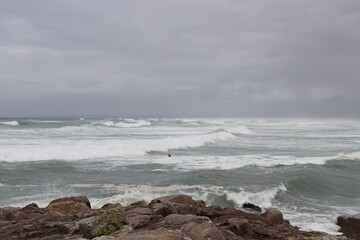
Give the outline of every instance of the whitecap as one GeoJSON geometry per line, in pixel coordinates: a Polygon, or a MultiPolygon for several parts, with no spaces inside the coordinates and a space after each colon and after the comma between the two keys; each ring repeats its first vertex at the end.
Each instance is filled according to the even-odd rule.
{"type": "Polygon", "coordinates": [[[240,192],[232,192],[226,191],[227,199],[234,202],[237,208],[241,208],[244,203],[249,202],[259,206],[263,208],[267,208],[271,207],[276,196],[280,191],[285,192],[287,191],[285,185],[281,183],[281,185],[276,187],[257,192],[252,192],[246,191],[242,188],[240,192]]]}
{"type": "Polygon", "coordinates": [[[2,124],[10,126],[17,126],[20,124],[16,121],[9,121],[5,122],[0,122],[0,124],[2,124]]]}
{"type": "Polygon", "coordinates": [[[225,128],[225,130],[231,133],[238,134],[253,134],[255,133],[248,128],[249,127],[239,125],[239,126],[232,127],[228,128],[225,128]]]}
{"type": "Polygon", "coordinates": [[[349,154],[341,153],[340,153],[333,157],[333,160],[360,160],[360,152],[354,152],[352,153],[347,153],[349,154]]]}
{"type": "MultiPolygon", "coordinates": [[[[96,139],[92,140],[78,139],[44,139],[35,141],[30,139],[19,139],[16,144],[6,144],[6,140],[0,149],[0,161],[5,161],[9,162],[18,161],[33,161],[58,159],[67,160],[76,160],[98,158],[107,158],[129,156],[143,156],[150,152],[166,152],[170,149],[181,149],[199,147],[212,143],[223,141],[235,138],[232,134],[223,131],[205,134],[180,136],[174,137],[169,137],[157,139],[108,139],[102,140],[96,139]]],[[[66,127],[71,129],[77,127],[66,127]]]]}

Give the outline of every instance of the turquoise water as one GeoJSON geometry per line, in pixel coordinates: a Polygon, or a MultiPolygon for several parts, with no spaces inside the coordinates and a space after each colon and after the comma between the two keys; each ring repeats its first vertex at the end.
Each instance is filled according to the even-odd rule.
{"type": "Polygon", "coordinates": [[[263,119],[168,119],[152,118],[140,119],[111,118],[107,119],[0,119],[0,206],[23,206],[32,202],[45,206],[54,198],[73,195],[87,195],[96,208],[107,202],[119,202],[125,204],[142,199],[149,200],[161,195],[177,193],[189,194],[198,199],[204,199],[209,204],[218,204],[223,206],[241,208],[242,203],[250,201],[264,208],[273,207],[279,208],[290,222],[306,230],[318,230],[333,233],[339,230],[335,223],[337,215],[360,213],[360,121],[356,120],[263,119]]]}

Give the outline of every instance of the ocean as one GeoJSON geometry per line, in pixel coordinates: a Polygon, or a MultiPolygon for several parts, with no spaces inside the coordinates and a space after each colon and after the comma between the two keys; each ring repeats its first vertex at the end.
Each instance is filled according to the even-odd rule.
{"type": "Polygon", "coordinates": [[[11,206],[24,206],[33,202],[44,207],[53,199],[66,196],[85,195],[89,197],[93,207],[98,208],[107,202],[127,204],[140,200],[148,201],[158,196],[181,193],[190,195],[197,199],[203,199],[209,204],[218,204],[224,207],[241,208],[243,203],[248,202],[254,203],[264,209],[271,207],[279,208],[290,222],[304,230],[317,230],[332,233],[337,233],[336,216],[346,214],[360,213],[360,120],[268,119],[143,118],[73,119],[14,119],[0,119],[0,207],[11,206]]]}

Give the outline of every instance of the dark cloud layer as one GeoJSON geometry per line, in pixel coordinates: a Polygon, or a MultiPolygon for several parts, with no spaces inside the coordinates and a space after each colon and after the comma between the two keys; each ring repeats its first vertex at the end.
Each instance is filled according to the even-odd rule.
{"type": "Polygon", "coordinates": [[[360,116],[360,2],[356,0],[339,1],[335,0],[305,1],[272,0],[252,1],[224,0],[147,0],[99,1],[79,0],[57,1],[13,0],[0,2],[0,116],[78,116],[89,115],[166,116],[238,116],[242,117],[273,116],[320,116],[349,117],[360,116]]]}

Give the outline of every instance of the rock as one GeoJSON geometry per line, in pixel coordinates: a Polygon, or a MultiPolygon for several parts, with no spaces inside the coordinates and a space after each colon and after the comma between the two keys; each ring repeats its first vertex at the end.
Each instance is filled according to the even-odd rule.
{"type": "Polygon", "coordinates": [[[0,220],[5,221],[12,221],[16,220],[15,212],[16,214],[20,209],[21,208],[6,207],[1,209],[0,210],[0,220]]]}
{"type": "Polygon", "coordinates": [[[151,209],[142,207],[138,207],[140,208],[134,208],[127,211],[127,214],[134,214],[147,215],[151,215],[153,213],[151,209]]]}
{"type": "MultiPolygon", "coordinates": [[[[190,196],[182,195],[172,195],[155,199],[148,204],[142,201],[124,207],[120,204],[106,204],[100,209],[91,209],[90,203],[86,197],[79,197],[63,198],[52,201],[46,208],[40,208],[35,204],[30,204],[22,208],[0,208],[0,240],[21,240],[32,239],[55,240],[61,239],[74,240],[80,240],[92,238],[96,240],[115,240],[119,239],[138,240],[146,239],[173,240],[206,240],[210,239],[218,240],[266,239],[309,240],[346,240],[345,236],[334,236],[318,232],[304,232],[284,221],[281,212],[276,209],[270,209],[262,214],[235,209],[212,206],[207,207],[203,201],[194,201],[190,196]]],[[[359,215],[339,217],[338,222],[345,234],[355,234],[359,227],[359,215]]],[[[244,205],[244,207],[257,208],[251,205],[244,205]]],[[[358,240],[357,235],[348,235],[358,240]]]]}
{"type": "Polygon", "coordinates": [[[148,203],[145,201],[140,201],[130,204],[130,206],[137,207],[147,207],[148,203]]]}
{"type": "Polygon", "coordinates": [[[266,238],[272,238],[272,234],[271,230],[267,229],[267,228],[260,225],[257,225],[252,227],[252,231],[257,235],[259,235],[259,237],[266,238]]]}
{"type": "Polygon", "coordinates": [[[233,231],[221,229],[220,231],[223,236],[224,236],[226,240],[243,240],[243,238],[239,236],[232,232],[233,231]]]}
{"type": "Polygon", "coordinates": [[[129,215],[131,216],[127,216],[127,223],[133,227],[135,229],[137,229],[149,224],[151,222],[155,221],[160,220],[161,216],[159,215],[129,215]]]}
{"type": "Polygon", "coordinates": [[[204,216],[206,216],[210,218],[217,217],[221,215],[222,208],[220,206],[214,205],[216,206],[211,206],[203,208],[200,209],[199,214],[199,215],[204,216]]]}
{"type": "Polygon", "coordinates": [[[224,217],[228,218],[231,217],[235,217],[244,218],[250,221],[263,221],[265,220],[264,217],[258,214],[254,214],[245,212],[241,210],[229,208],[225,208],[220,211],[220,217],[224,217]]]}
{"type": "Polygon", "coordinates": [[[278,210],[274,208],[270,208],[272,209],[268,209],[264,214],[262,214],[267,221],[272,224],[279,224],[283,223],[283,214],[278,210]]]}
{"type": "Polygon", "coordinates": [[[158,198],[155,199],[150,202],[150,205],[156,203],[164,203],[162,204],[173,203],[182,204],[196,206],[200,206],[201,204],[200,202],[200,204],[194,200],[193,200],[191,196],[184,195],[180,194],[181,195],[171,195],[165,196],[158,198]]]}
{"type": "Polygon", "coordinates": [[[194,200],[196,201],[198,206],[201,207],[206,207],[206,205],[205,201],[201,200],[194,200]]]}
{"type": "Polygon", "coordinates": [[[132,240],[189,240],[181,231],[177,230],[170,230],[162,228],[158,228],[160,229],[150,230],[140,231],[136,232],[132,232],[128,234],[121,238],[117,238],[115,239],[132,240]]]}
{"type": "Polygon", "coordinates": [[[242,207],[247,209],[251,209],[257,212],[260,212],[261,214],[261,210],[262,211],[260,207],[255,205],[251,203],[244,203],[242,207]]]}
{"type": "Polygon", "coordinates": [[[117,208],[114,208],[106,210],[102,210],[98,212],[96,216],[91,216],[93,217],[83,219],[78,222],[78,229],[75,229],[74,233],[79,233],[82,237],[92,238],[106,234],[114,232],[120,229],[126,221],[126,216],[125,209],[121,207],[117,208]]]}
{"type": "Polygon", "coordinates": [[[102,209],[106,209],[104,210],[108,209],[121,207],[123,206],[119,203],[114,204],[110,203],[108,203],[104,205],[100,208],[102,209]]]}
{"type": "Polygon", "coordinates": [[[216,227],[214,223],[210,221],[210,219],[206,217],[197,217],[192,220],[192,222],[188,223],[181,228],[182,233],[183,232],[193,240],[201,240],[205,239],[210,240],[226,240],[224,236],[221,233],[216,227]]]}
{"type": "Polygon", "coordinates": [[[175,214],[190,214],[197,215],[198,211],[198,207],[193,205],[184,204],[174,203],[168,203],[167,205],[170,211],[175,214]]]}
{"type": "Polygon", "coordinates": [[[25,206],[25,207],[20,210],[24,211],[30,210],[33,211],[39,209],[38,205],[34,203],[32,203],[25,206]]]}
{"type": "Polygon", "coordinates": [[[172,214],[172,211],[169,209],[170,208],[162,203],[153,203],[150,207],[152,210],[154,214],[158,215],[162,215],[164,217],[169,215],[172,214]]]}
{"type": "Polygon", "coordinates": [[[64,202],[69,202],[67,201],[74,202],[79,202],[83,203],[87,205],[89,209],[91,209],[91,205],[89,199],[87,197],[83,196],[75,196],[77,197],[72,197],[62,198],[56,199],[50,202],[48,206],[48,207],[53,204],[55,203],[64,202]]]}
{"type": "Polygon", "coordinates": [[[88,198],[84,197],[72,197],[68,198],[65,198],[57,199],[53,201],[46,207],[49,211],[49,213],[54,212],[53,215],[57,215],[59,218],[61,213],[65,218],[76,219],[87,217],[90,216],[94,213],[93,212],[90,207],[91,206],[89,201],[88,198]]]}
{"type": "Polygon", "coordinates": [[[339,216],[337,219],[337,226],[338,224],[341,228],[340,231],[346,236],[353,239],[360,240],[360,214],[354,214],[356,215],[346,216],[339,216]]]}
{"type": "Polygon", "coordinates": [[[190,222],[195,218],[196,218],[196,215],[192,215],[190,214],[186,215],[176,214],[171,214],[164,218],[159,224],[161,226],[171,229],[179,229],[184,225],[190,222]]]}
{"type": "Polygon", "coordinates": [[[228,230],[236,234],[237,235],[244,235],[251,232],[251,229],[247,220],[243,218],[230,218],[223,222],[216,224],[219,227],[221,227],[221,229],[228,230]]]}
{"type": "Polygon", "coordinates": [[[29,215],[22,212],[19,212],[15,214],[16,221],[25,221],[29,219],[30,217],[29,215]]]}

